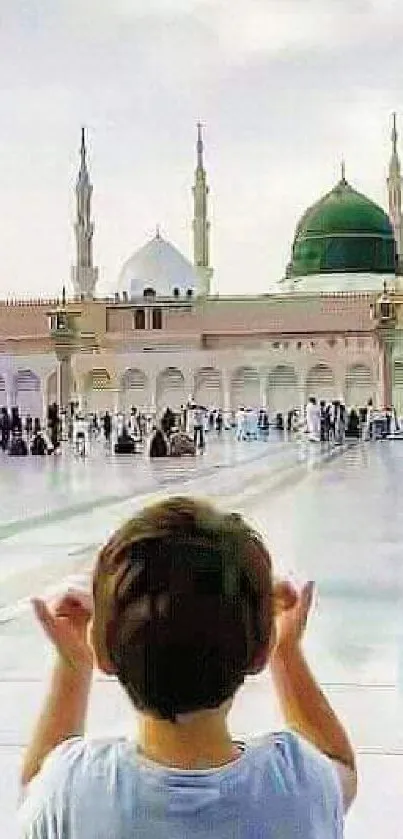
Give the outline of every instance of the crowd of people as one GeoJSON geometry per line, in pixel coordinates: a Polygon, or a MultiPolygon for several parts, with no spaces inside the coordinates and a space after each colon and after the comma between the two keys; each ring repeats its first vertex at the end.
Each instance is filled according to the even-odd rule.
{"type": "Polygon", "coordinates": [[[386,408],[382,411],[375,411],[372,399],[369,399],[367,405],[358,409],[353,407],[348,410],[340,400],[335,400],[329,403],[324,400],[318,401],[315,397],[311,397],[308,402],[306,410],[306,425],[310,440],[314,442],[332,442],[337,445],[342,444],[346,438],[352,438],[369,440],[386,437],[397,434],[400,430],[400,425],[395,408],[386,408]]]}
{"type": "Polygon", "coordinates": [[[24,419],[20,416],[18,407],[13,407],[10,414],[5,407],[1,407],[0,418],[0,449],[12,456],[25,456],[29,453],[35,456],[41,456],[55,452],[60,447],[59,423],[57,405],[49,406],[48,415],[47,429],[43,429],[39,417],[33,418],[28,413],[24,419]]]}
{"type": "Polygon", "coordinates": [[[62,443],[68,443],[76,455],[86,456],[93,442],[101,440],[116,454],[137,454],[146,450],[151,458],[169,456],[195,455],[205,449],[207,435],[215,433],[218,439],[224,431],[233,430],[237,441],[267,439],[271,428],[292,436],[306,432],[310,441],[339,445],[347,438],[375,439],[401,434],[399,421],[393,407],[377,412],[370,398],[365,407],[347,409],[339,399],[329,402],[311,396],[304,411],[291,408],[286,415],[279,413],[270,416],[267,408],[240,407],[233,414],[224,414],[220,408],[208,408],[190,401],[176,412],[167,407],[159,420],[150,412],[144,412],[132,407],[129,413],[105,411],[102,415],[81,413],[73,403],[69,410],[60,412],[56,404],[49,406],[46,423],[28,414],[22,419],[18,407],[13,407],[10,413],[4,406],[0,412],[0,450],[13,456],[42,455],[59,453],[62,443]]]}

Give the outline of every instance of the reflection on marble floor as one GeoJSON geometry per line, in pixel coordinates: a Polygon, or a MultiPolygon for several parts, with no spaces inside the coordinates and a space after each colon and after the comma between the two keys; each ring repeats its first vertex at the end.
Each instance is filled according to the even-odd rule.
{"type": "MultiPolygon", "coordinates": [[[[317,469],[300,468],[301,450],[274,441],[269,454],[250,448],[227,445],[226,452],[213,450],[203,464],[197,463],[198,474],[179,478],[173,490],[212,495],[223,504],[240,510],[264,531],[279,571],[291,572],[299,579],[316,579],[319,599],[307,633],[306,650],[316,673],[334,705],[346,723],[359,752],[360,788],[358,799],[347,821],[346,839],[362,839],[382,834],[391,839],[403,836],[400,820],[400,778],[403,767],[403,650],[402,557],[403,517],[400,513],[399,488],[403,481],[403,444],[389,442],[355,447],[330,463],[319,465],[320,455],[316,451],[317,469]],[[283,484],[272,483],[273,474],[284,465],[290,466],[283,484]]],[[[70,506],[77,490],[83,500],[104,478],[101,493],[121,494],[125,501],[55,521],[8,535],[0,532],[0,609],[26,595],[34,585],[37,590],[53,584],[55,573],[67,575],[77,566],[90,565],[100,540],[137,505],[135,495],[158,491],[144,480],[136,482],[123,466],[84,464],[84,490],[77,474],[77,464],[57,465],[57,510],[70,506]]],[[[15,619],[0,623],[0,814],[1,835],[14,837],[13,813],[15,802],[9,791],[15,789],[19,751],[32,727],[32,718],[39,705],[51,659],[48,647],[27,609],[21,609],[15,619]]],[[[236,702],[231,717],[234,734],[263,731],[280,723],[267,672],[247,682],[236,702]]],[[[116,683],[99,678],[95,683],[89,721],[90,733],[110,732],[135,735],[135,725],[125,699],[116,683]]],[[[54,480],[32,471],[25,501],[38,497],[54,480]]],[[[7,501],[9,513],[16,521],[25,512],[15,499],[7,501]]],[[[13,482],[10,473],[0,486],[1,498],[13,482]]],[[[40,511],[40,504],[32,499],[30,515],[40,511]]],[[[169,491],[164,474],[157,490],[169,491]]]]}

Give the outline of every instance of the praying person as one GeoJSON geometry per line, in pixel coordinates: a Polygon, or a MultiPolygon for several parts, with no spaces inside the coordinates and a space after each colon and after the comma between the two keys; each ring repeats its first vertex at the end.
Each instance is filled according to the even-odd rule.
{"type": "Polygon", "coordinates": [[[22,798],[19,815],[22,839],[123,839],[134,837],[220,839],[262,837],[269,839],[342,839],[344,815],[355,797],[357,779],[355,755],[346,732],[317,683],[303,653],[303,638],[315,588],[308,582],[299,593],[290,583],[274,579],[271,557],[260,536],[237,514],[222,513],[208,504],[188,498],[169,498],[141,511],[110,537],[98,556],[93,576],[92,597],[71,591],[52,605],[40,600],[33,601],[36,616],[57,652],[47,698],[24,758],[22,769],[22,798]],[[236,695],[248,676],[260,673],[268,666],[287,728],[250,737],[244,743],[233,739],[227,720],[236,695]],[[100,740],[89,740],[84,734],[94,663],[105,675],[117,678],[138,717],[138,741],[105,736],[100,740]]]}

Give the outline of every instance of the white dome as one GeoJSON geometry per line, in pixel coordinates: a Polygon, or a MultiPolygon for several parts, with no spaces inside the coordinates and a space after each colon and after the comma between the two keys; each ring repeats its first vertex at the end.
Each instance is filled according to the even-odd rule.
{"type": "Polygon", "coordinates": [[[173,297],[174,289],[178,289],[181,296],[184,296],[190,288],[196,296],[199,291],[199,281],[192,265],[174,246],[165,240],[158,234],[141,248],[125,262],[119,276],[119,291],[126,291],[130,297],[142,297],[145,289],[152,289],[156,296],[173,297]]]}

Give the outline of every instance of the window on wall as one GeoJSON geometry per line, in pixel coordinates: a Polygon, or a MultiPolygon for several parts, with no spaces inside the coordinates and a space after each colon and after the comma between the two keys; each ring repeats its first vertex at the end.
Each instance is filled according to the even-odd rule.
{"type": "Polygon", "coordinates": [[[137,330],[144,330],[145,328],[145,310],[143,309],[137,309],[135,310],[134,319],[134,328],[137,330]]]}
{"type": "Polygon", "coordinates": [[[152,311],[152,328],[155,329],[162,329],[162,310],[159,308],[154,308],[152,311]]]}

